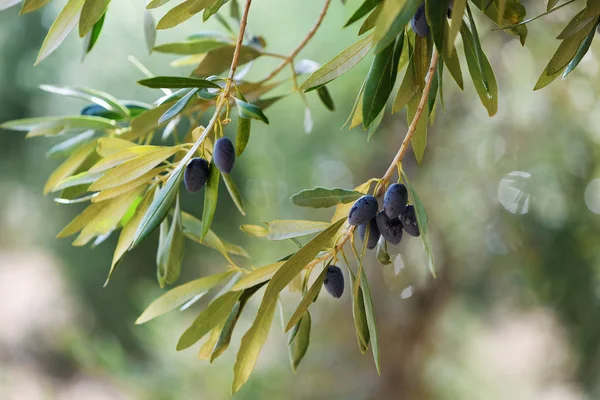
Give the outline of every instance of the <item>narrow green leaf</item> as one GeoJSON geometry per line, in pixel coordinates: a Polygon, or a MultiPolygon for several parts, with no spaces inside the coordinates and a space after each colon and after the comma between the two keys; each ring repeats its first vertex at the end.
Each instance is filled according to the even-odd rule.
{"type": "Polygon", "coordinates": [[[187,88],[205,88],[222,89],[215,83],[206,79],[169,76],[158,76],[138,81],[138,84],[146,87],[159,89],[164,88],[174,89],[187,88]]]}
{"type": "Polygon", "coordinates": [[[430,28],[434,43],[441,54],[444,50],[444,46],[447,23],[447,18],[448,6],[451,0],[426,0],[425,3],[426,19],[430,28]]]}
{"type": "MultiPolygon", "coordinates": [[[[43,7],[48,4],[52,0],[24,0],[22,7],[19,13],[21,15],[29,13],[37,10],[43,7]]],[[[17,1],[8,1],[8,6],[14,5],[11,3],[17,3],[21,0],[17,1]]],[[[4,3],[0,3],[0,10],[4,10],[4,3]]]]}
{"type": "MultiPolygon", "coordinates": [[[[230,67],[235,49],[235,45],[227,45],[211,50],[203,56],[193,73],[196,76],[208,76],[221,74],[230,67]]],[[[241,66],[260,57],[263,53],[255,47],[247,45],[243,45],[240,50],[238,61],[238,66],[241,66]]]]}
{"type": "Polygon", "coordinates": [[[212,161],[209,170],[209,176],[206,185],[202,221],[202,229],[200,239],[203,240],[206,236],[212,224],[217,205],[218,195],[218,189],[220,177],[220,170],[217,168],[212,161]]]}
{"type": "Polygon", "coordinates": [[[93,27],[102,17],[105,13],[109,5],[111,0],[85,0],[84,4],[81,11],[79,23],[79,34],[82,38],[91,31],[93,27]]]}
{"type": "Polygon", "coordinates": [[[229,174],[222,174],[223,179],[225,183],[227,189],[236,207],[243,216],[247,215],[244,210],[243,201],[240,193],[235,183],[232,179],[229,174]]]}
{"type": "Polygon", "coordinates": [[[157,273],[160,286],[162,287],[166,284],[173,284],[179,278],[184,251],[184,240],[179,199],[179,195],[177,198],[172,222],[164,243],[164,249],[159,260],[157,273]]]}
{"type": "Polygon", "coordinates": [[[469,71],[471,75],[474,85],[482,103],[487,110],[490,117],[496,114],[498,107],[498,88],[495,76],[491,66],[487,58],[482,51],[478,61],[473,35],[469,29],[463,24],[461,28],[461,35],[463,39],[465,55],[469,71]],[[481,75],[481,70],[485,74],[489,90],[486,90],[483,77],[481,75]]]}
{"type": "Polygon", "coordinates": [[[268,225],[266,238],[273,241],[280,240],[285,240],[315,233],[322,231],[327,228],[330,224],[329,222],[295,220],[294,220],[276,220],[269,223],[268,225]]]}
{"type": "Polygon", "coordinates": [[[96,145],[95,141],[83,145],[68,158],[51,174],[46,183],[43,190],[43,194],[47,194],[54,190],[63,180],[69,177],[77,171],[90,155],[94,152],[96,145]]]}
{"type": "Polygon", "coordinates": [[[48,32],[40,49],[35,65],[37,65],[44,59],[58,48],[68,35],[75,27],[79,21],[80,12],[84,4],[84,0],[69,0],[57,17],[48,32]]]}
{"type": "Polygon", "coordinates": [[[294,372],[295,372],[298,366],[304,357],[308,349],[310,342],[311,320],[310,314],[307,310],[306,313],[298,323],[298,327],[297,332],[294,337],[289,346],[289,353],[291,365],[294,372]]]}
{"type": "Polygon", "coordinates": [[[62,87],[51,85],[43,85],[38,86],[43,90],[50,93],[81,99],[99,105],[105,109],[119,114],[124,117],[130,117],[130,110],[117,99],[108,93],[93,89],[82,87],[62,87]]]}
{"type": "Polygon", "coordinates": [[[575,69],[580,62],[587,53],[595,36],[596,30],[597,25],[598,27],[598,21],[595,27],[591,30],[581,44],[577,52],[574,57],[569,63],[566,68],[562,76],[564,80],[570,72],[575,69]]]}
{"type": "Polygon", "coordinates": [[[460,30],[462,24],[466,6],[467,4],[467,0],[453,0],[453,6],[449,33],[446,39],[447,50],[451,50],[455,49],[454,44],[460,30]]]}
{"type": "MultiPolygon", "coordinates": [[[[412,138],[411,143],[415,157],[418,163],[421,163],[427,143],[427,124],[429,111],[428,107],[424,107],[421,117],[417,124],[415,132],[412,138]]],[[[409,125],[414,118],[420,101],[420,96],[416,95],[407,105],[407,119],[409,125]]]]}
{"type": "Polygon", "coordinates": [[[173,8],[158,21],[157,28],[159,30],[172,28],[186,21],[191,18],[194,14],[190,11],[190,7],[199,0],[187,0],[173,8]]]}
{"type": "Polygon", "coordinates": [[[352,15],[345,24],[344,27],[346,27],[352,24],[360,19],[366,15],[370,12],[381,3],[382,0],[365,0],[362,4],[352,15]]]}
{"type": "Polygon", "coordinates": [[[83,144],[91,140],[95,135],[95,130],[89,130],[82,133],[72,137],[66,140],[55,145],[46,153],[46,157],[50,158],[59,157],[63,157],[67,156],[73,152],[77,148],[83,144]]]}
{"type": "Polygon", "coordinates": [[[105,14],[103,14],[101,18],[93,26],[91,31],[87,34],[84,43],[84,56],[92,50],[97,42],[99,38],[103,28],[105,19],[105,14]]]}
{"type": "Polygon", "coordinates": [[[228,256],[232,252],[222,240],[210,229],[203,240],[200,239],[201,233],[203,229],[203,225],[200,220],[185,212],[182,212],[182,221],[185,235],[190,239],[200,244],[214,249],[220,253],[230,264],[235,265],[234,261],[228,256]]]}
{"type": "Polygon", "coordinates": [[[238,291],[250,288],[258,284],[268,281],[281,267],[285,263],[282,261],[256,269],[249,274],[243,277],[232,287],[231,291],[238,291]]]}
{"type": "Polygon", "coordinates": [[[165,184],[159,191],[156,197],[151,204],[149,209],[143,218],[135,234],[130,249],[135,247],[154,231],[167,215],[169,210],[174,203],[179,190],[179,185],[183,175],[183,169],[176,169],[171,175],[165,184]]]}
{"type": "Polygon", "coordinates": [[[198,87],[193,89],[189,90],[190,91],[179,100],[160,117],[157,124],[161,124],[171,119],[181,113],[191,100],[198,91],[198,87]]]}
{"type": "Polygon", "coordinates": [[[379,15],[373,35],[373,41],[376,46],[376,54],[382,51],[396,40],[397,36],[404,31],[407,24],[414,15],[423,0],[413,0],[391,1],[384,1],[382,10],[379,15]]]}
{"type": "Polygon", "coordinates": [[[251,104],[237,98],[234,98],[238,111],[239,117],[243,118],[259,120],[269,125],[269,120],[259,107],[253,104],[251,104]]]}
{"type": "Polygon", "coordinates": [[[374,28],[375,26],[380,13],[383,8],[383,3],[380,3],[369,15],[364,21],[362,25],[360,26],[358,34],[360,36],[374,28]]]}
{"type": "Polygon", "coordinates": [[[362,273],[362,278],[360,281],[360,285],[363,291],[365,312],[366,312],[366,319],[369,332],[371,347],[376,368],[379,375],[380,375],[380,352],[379,348],[374,309],[372,301],[371,293],[366,275],[363,268],[362,273]]]}
{"type": "Polygon", "coordinates": [[[372,45],[372,37],[369,35],[350,46],[325,64],[306,79],[300,86],[300,90],[307,91],[315,89],[326,84],[347,72],[362,60],[370,50],[372,45]]]}
{"type": "Polygon", "coordinates": [[[116,128],[116,122],[105,118],[89,116],[67,116],[61,117],[57,116],[55,117],[42,117],[22,119],[10,121],[0,124],[0,128],[9,130],[24,131],[32,131],[50,127],[57,127],[59,131],[96,129],[97,130],[111,130],[116,128]]]}
{"type": "Polygon", "coordinates": [[[224,46],[231,45],[231,41],[225,40],[222,38],[205,38],[201,39],[189,40],[182,42],[176,42],[163,44],[153,47],[153,51],[163,53],[185,55],[189,55],[202,54],[224,46]]]}
{"type": "Polygon", "coordinates": [[[423,204],[417,193],[411,185],[405,172],[402,170],[403,179],[408,189],[410,202],[414,205],[418,225],[423,246],[428,257],[428,265],[431,272],[434,277],[436,276],[435,272],[433,251],[428,231],[428,224],[426,212],[423,204]]]}
{"type": "Polygon", "coordinates": [[[287,332],[300,322],[300,321],[308,312],[308,308],[316,299],[323,285],[323,283],[326,277],[328,268],[325,267],[308,290],[304,296],[302,300],[293,314],[286,325],[285,332],[287,332]]]}
{"type": "Polygon", "coordinates": [[[148,321],[166,313],[182,305],[192,298],[196,296],[207,292],[226,278],[232,275],[232,271],[225,272],[211,275],[185,283],[170,290],[155,300],[149,305],[135,322],[137,324],[142,324],[148,321]]]}
{"type": "Polygon", "coordinates": [[[327,109],[331,111],[335,111],[335,105],[330,93],[326,86],[322,86],[317,89],[317,93],[320,99],[326,107],[327,109]]]}
{"type": "Polygon", "coordinates": [[[392,107],[392,113],[396,113],[406,106],[419,92],[420,86],[417,80],[415,70],[415,66],[413,57],[411,57],[407,67],[406,72],[397,94],[392,107]]]}
{"type": "MultiPolygon", "coordinates": [[[[356,333],[359,349],[363,354],[368,348],[370,337],[368,325],[366,317],[365,305],[364,301],[363,290],[359,287],[358,295],[356,297],[353,290],[349,291],[351,292],[353,308],[352,310],[356,333]]],[[[349,265],[350,264],[346,264],[351,278],[351,287],[354,287],[356,279],[354,274],[349,265]]]]}
{"type": "Polygon", "coordinates": [[[331,189],[319,187],[312,189],[307,189],[295,194],[290,198],[293,205],[301,207],[322,208],[326,208],[341,204],[346,204],[356,200],[363,195],[356,191],[337,188],[331,189]]]}
{"type": "Polygon", "coordinates": [[[257,315],[251,327],[247,332],[242,339],[240,348],[238,352],[234,368],[234,379],[232,387],[232,394],[235,394],[248,379],[255,365],[261,350],[268,336],[278,301],[270,301],[257,315]]]}
{"type": "Polygon", "coordinates": [[[217,298],[210,303],[205,310],[202,311],[187,330],[183,333],[178,342],[176,348],[178,352],[192,346],[216,326],[227,318],[241,294],[240,292],[228,292],[217,298]]]}
{"type": "Polygon", "coordinates": [[[265,283],[261,283],[243,291],[228,317],[210,357],[210,361],[211,363],[223,353],[229,346],[233,332],[244,308],[248,301],[265,283]]]}
{"type": "Polygon", "coordinates": [[[236,146],[235,144],[236,152],[236,156],[241,156],[247,145],[250,137],[251,127],[251,119],[247,118],[239,117],[238,118],[236,137],[236,146]]]}

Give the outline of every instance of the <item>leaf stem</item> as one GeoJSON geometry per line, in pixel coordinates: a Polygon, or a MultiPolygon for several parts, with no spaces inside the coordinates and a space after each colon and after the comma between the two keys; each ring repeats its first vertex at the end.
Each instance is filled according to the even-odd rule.
{"type": "Polygon", "coordinates": [[[323,21],[329,7],[331,3],[331,0],[325,0],[324,5],[314,25],[309,31],[305,37],[295,49],[280,63],[278,67],[273,70],[267,77],[262,80],[262,82],[266,82],[274,77],[286,67],[290,63],[291,63],[301,50],[305,47],[315,34],[319,28],[323,21]]]}

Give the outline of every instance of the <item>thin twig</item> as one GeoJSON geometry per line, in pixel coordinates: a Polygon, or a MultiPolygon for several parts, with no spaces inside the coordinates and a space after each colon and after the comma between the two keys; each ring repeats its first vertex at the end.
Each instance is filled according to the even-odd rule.
{"type": "Polygon", "coordinates": [[[385,174],[384,175],[381,180],[381,184],[379,187],[378,193],[374,193],[376,197],[381,194],[385,185],[389,180],[393,174],[397,166],[403,158],[413,136],[416,131],[419,120],[427,103],[433,80],[437,66],[439,56],[437,50],[434,48],[426,82],[419,104],[414,117],[409,127],[401,146],[385,174]]]}
{"type": "Polygon", "coordinates": [[[229,78],[226,85],[224,92],[224,98],[227,99],[231,86],[238,64],[239,57],[246,28],[248,15],[252,1],[253,0],[246,0],[246,1],[241,21],[240,22],[240,28],[233,56],[229,74],[229,78]]]}
{"type": "MultiPolygon", "coordinates": [[[[403,158],[405,153],[416,130],[417,125],[423,113],[424,107],[426,106],[436,70],[439,56],[437,50],[434,48],[426,82],[418,107],[409,127],[401,146],[388,169],[381,179],[378,188],[374,194],[377,198],[381,193],[385,185],[390,179],[393,174],[396,167],[403,158]]],[[[356,227],[354,226],[349,226],[346,233],[340,239],[333,249],[326,253],[322,256],[315,259],[308,264],[306,268],[311,268],[315,265],[326,260],[341,251],[346,242],[352,235],[356,227]]]]}
{"type": "Polygon", "coordinates": [[[304,39],[302,41],[293,52],[283,60],[278,67],[273,70],[262,82],[266,82],[274,77],[286,67],[290,63],[291,63],[298,54],[307,44],[312,38],[322,23],[332,0],[325,0],[325,3],[315,23],[304,39]]]}

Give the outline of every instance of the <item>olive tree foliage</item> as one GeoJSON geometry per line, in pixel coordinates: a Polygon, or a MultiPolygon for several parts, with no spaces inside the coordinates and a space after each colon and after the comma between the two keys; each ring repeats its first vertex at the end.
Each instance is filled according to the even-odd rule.
{"type": "MultiPolygon", "coordinates": [[[[411,146],[419,163],[426,149],[428,122],[434,123],[436,109],[444,107],[443,82],[463,88],[467,76],[490,117],[498,112],[498,87],[494,72],[481,45],[474,16],[490,19],[502,34],[514,35],[524,46],[527,35],[527,23],[573,2],[581,3],[581,9],[557,36],[561,42],[533,89],[541,89],[559,76],[566,77],[586,55],[600,20],[600,0],[547,0],[547,12],[526,20],[526,7],[517,0],[365,0],[351,15],[345,26],[360,25],[356,42],[323,64],[297,57],[323,23],[332,0],[323,0],[323,7],[305,38],[287,56],[268,52],[264,38],[245,35],[248,14],[252,11],[252,0],[186,0],[174,7],[170,0],[151,0],[146,6],[144,27],[147,45],[154,52],[183,55],[174,64],[190,67],[188,76],[154,76],[140,65],[148,77],[137,83],[158,90],[156,103],[124,102],[106,93],[89,88],[42,85],[40,89],[60,95],[82,99],[90,103],[77,115],[32,118],[5,122],[0,128],[28,132],[26,137],[69,136],[49,150],[48,156],[65,159],[50,175],[43,191],[62,204],[88,203],[87,207],[58,234],[58,238],[78,234],[72,245],[99,244],[111,235],[119,235],[106,285],[125,255],[155,231],[160,231],[157,249],[157,276],[160,287],[176,284],[180,274],[185,238],[218,251],[223,257],[223,272],[175,286],[149,305],[137,321],[138,325],[196,300],[216,286],[221,289],[178,340],[177,350],[187,349],[208,335],[200,351],[201,358],[213,360],[226,350],[247,301],[265,286],[257,314],[242,340],[234,367],[233,393],[247,381],[266,340],[282,291],[291,284],[300,287],[302,298],[287,324],[292,368],[296,368],[308,350],[311,327],[310,308],[324,286],[335,298],[343,295],[343,274],[335,264],[343,263],[351,282],[350,289],[358,347],[364,354],[370,347],[379,372],[379,349],[373,304],[362,261],[367,250],[374,249],[381,264],[391,263],[386,246],[399,242],[403,231],[421,238],[431,273],[435,276],[433,252],[428,233],[425,208],[402,168],[402,159],[411,146]],[[406,107],[409,126],[401,146],[386,172],[354,188],[315,188],[302,191],[290,199],[298,207],[333,208],[331,221],[276,220],[262,225],[244,225],[240,228],[249,235],[267,240],[293,240],[299,247],[295,253],[256,269],[244,249],[217,236],[210,228],[219,200],[221,179],[240,213],[245,214],[242,196],[229,174],[236,157],[243,156],[254,123],[269,124],[267,108],[285,97],[268,94],[274,89],[287,83],[304,101],[315,92],[329,110],[335,108],[327,87],[366,57],[372,63],[346,123],[350,129],[361,127],[370,139],[387,112],[396,113],[406,107]],[[223,27],[223,33],[201,32],[174,43],[155,45],[156,29],[170,29],[189,19],[217,19],[223,27]],[[193,216],[180,208],[179,193],[183,186],[192,191],[204,190],[203,215],[193,216]],[[392,183],[409,215],[389,215],[392,204],[375,217],[378,201],[392,183]],[[254,60],[262,56],[280,59],[279,65],[258,82],[244,79],[254,60]],[[362,220],[351,224],[348,217],[364,202],[373,210],[359,209],[362,220]],[[148,10],[171,7],[156,24],[148,10]],[[235,140],[224,139],[224,126],[236,124],[235,140]],[[197,124],[201,115],[213,115],[205,127],[197,124]],[[302,246],[296,237],[315,235],[302,246]],[[354,243],[357,224],[363,245],[354,243]],[[292,77],[276,79],[288,67],[292,77]]],[[[49,30],[39,52],[38,64],[54,51],[74,28],[83,39],[87,54],[102,37],[102,28],[110,0],[68,0],[49,30]]],[[[21,14],[35,12],[51,0],[0,0],[0,10],[21,4],[21,14]]]]}

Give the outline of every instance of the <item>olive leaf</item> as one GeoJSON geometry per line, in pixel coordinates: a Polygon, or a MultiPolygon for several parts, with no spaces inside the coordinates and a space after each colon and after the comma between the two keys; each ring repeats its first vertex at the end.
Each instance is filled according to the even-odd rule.
{"type": "Polygon", "coordinates": [[[310,314],[307,310],[304,315],[298,323],[297,332],[293,336],[293,338],[289,344],[289,352],[290,360],[293,371],[295,371],[307,352],[310,342],[311,320],[310,314]]]}
{"type": "Polygon", "coordinates": [[[307,91],[313,90],[326,84],[337,78],[350,70],[363,59],[370,50],[372,44],[370,35],[350,46],[325,64],[306,79],[300,86],[300,90],[307,91]]]}
{"type": "Polygon", "coordinates": [[[352,202],[362,196],[362,193],[356,191],[337,188],[331,189],[320,187],[312,189],[307,189],[293,195],[290,199],[293,205],[301,207],[322,208],[328,208],[340,204],[344,204],[352,202]]]}
{"type": "Polygon", "coordinates": [[[147,307],[136,321],[135,324],[142,324],[179,307],[195,296],[205,293],[231,275],[231,271],[211,275],[185,283],[170,290],[155,300],[147,307]]]}

